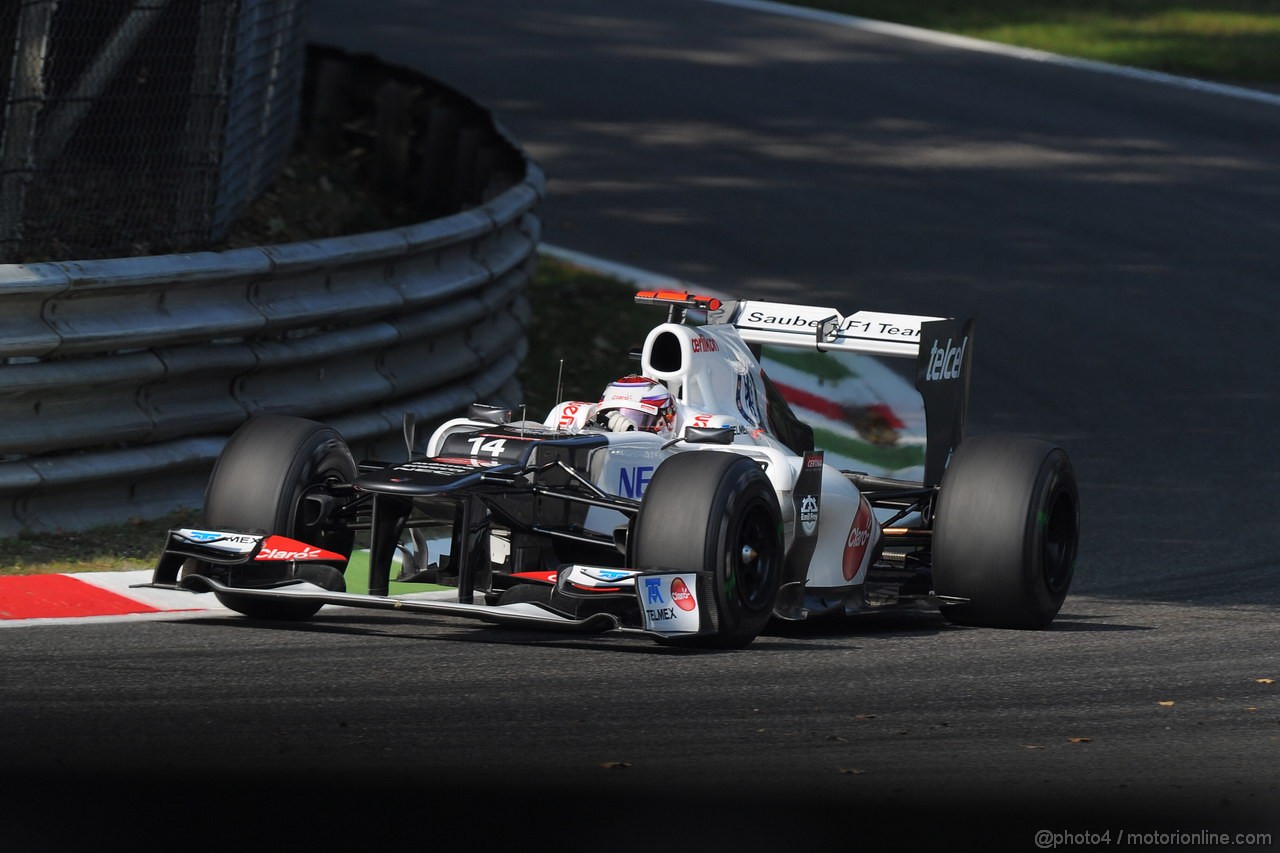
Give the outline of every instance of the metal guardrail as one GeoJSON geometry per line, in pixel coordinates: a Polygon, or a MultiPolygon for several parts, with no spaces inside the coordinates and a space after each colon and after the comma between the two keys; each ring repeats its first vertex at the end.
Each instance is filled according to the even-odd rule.
{"type": "MultiPolygon", "coordinates": [[[[405,411],[425,422],[442,420],[478,400],[507,405],[520,401],[516,372],[526,353],[530,307],[525,290],[535,270],[540,230],[536,209],[546,192],[543,173],[484,112],[465,102],[427,79],[416,83],[436,115],[445,110],[460,144],[441,145],[438,132],[416,154],[474,164],[478,147],[506,146],[523,162],[523,175],[461,190],[488,200],[419,224],[361,235],[221,252],[23,265],[0,265],[0,536],[39,530],[78,529],[200,506],[209,469],[229,434],[251,414],[276,411],[320,419],[342,431],[358,457],[397,458],[404,453],[401,425],[405,411]]],[[[359,57],[359,78],[370,96],[356,101],[377,110],[379,82],[368,57],[359,57]]],[[[396,91],[404,91],[405,71],[389,69],[396,91]]],[[[441,162],[423,163],[438,174],[441,162]]]]}

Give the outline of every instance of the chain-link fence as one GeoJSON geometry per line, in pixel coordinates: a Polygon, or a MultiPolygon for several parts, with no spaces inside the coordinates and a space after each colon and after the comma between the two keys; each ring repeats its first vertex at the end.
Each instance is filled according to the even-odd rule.
{"type": "Polygon", "coordinates": [[[271,181],[293,142],[304,66],[306,0],[2,0],[0,16],[0,262],[83,259],[162,253],[202,247],[222,237],[238,213],[271,181]]]}

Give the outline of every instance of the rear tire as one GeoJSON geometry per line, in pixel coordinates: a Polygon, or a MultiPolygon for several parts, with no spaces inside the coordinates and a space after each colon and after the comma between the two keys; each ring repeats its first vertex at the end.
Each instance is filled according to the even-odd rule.
{"type": "Polygon", "coordinates": [[[1051,624],[1063,604],[1073,576],[1079,536],[1079,494],[1073,469],[1064,449],[1042,440],[997,436],[981,436],[964,439],[956,449],[941,482],[933,526],[933,577],[935,594],[967,599],[966,603],[942,604],[941,613],[950,622],[972,626],[1042,630],[1051,624]]]}
{"type": "Polygon", "coordinates": [[[638,568],[714,572],[713,586],[718,625],[715,635],[664,639],[665,644],[737,648],[750,644],[770,620],[781,581],[784,557],[780,508],[772,483],[754,459],[730,452],[700,451],[675,454],[658,466],[644,494],[632,535],[632,564],[638,568]]]}
{"type": "MultiPolygon", "coordinates": [[[[329,481],[351,482],[356,474],[356,464],[343,438],[333,429],[311,420],[277,415],[262,415],[245,422],[230,438],[217,460],[205,493],[202,524],[212,529],[260,530],[287,537],[349,557],[354,543],[354,532],[328,528],[311,503],[302,499],[307,492],[322,489],[329,481]]],[[[226,607],[253,618],[295,620],[310,618],[323,605],[311,602],[251,600],[229,594],[220,598],[226,607]]],[[[307,564],[298,567],[295,576],[333,591],[346,591],[341,565],[307,564]]]]}

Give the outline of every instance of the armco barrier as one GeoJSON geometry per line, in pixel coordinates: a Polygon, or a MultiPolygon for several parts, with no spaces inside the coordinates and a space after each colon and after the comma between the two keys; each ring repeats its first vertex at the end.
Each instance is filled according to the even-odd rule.
{"type": "MultiPolygon", "coordinates": [[[[0,266],[0,536],[154,517],[181,507],[199,507],[209,469],[229,434],[253,413],[276,412],[316,418],[339,428],[359,457],[399,458],[403,454],[402,417],[408,411],[427,424],[459,412],[475,400],[507,405],[520,402],[516,371],[525,356],[530,309],[526,291],[536,263],[540,229],[537,209],[546,189],[541,171],[483,111],[440,85],[363,57],[349,58],[329,50],[322,54],[328,80],[344,80],[342,104],[311,105],[313,116],[343,117],[348,126],[395,127],[399,169],[423,177],[455,173],[449,188],[462,210],[413,225],[366,234],[221,252],[0,266]],[[389,102],[431,118],[411,131],[378,115],[389,102]],[[501,159],[521,165],[516,174],[493,167],[501,159]]],[[[333,86],[310,90],[331,99],[333,86]]]]}

